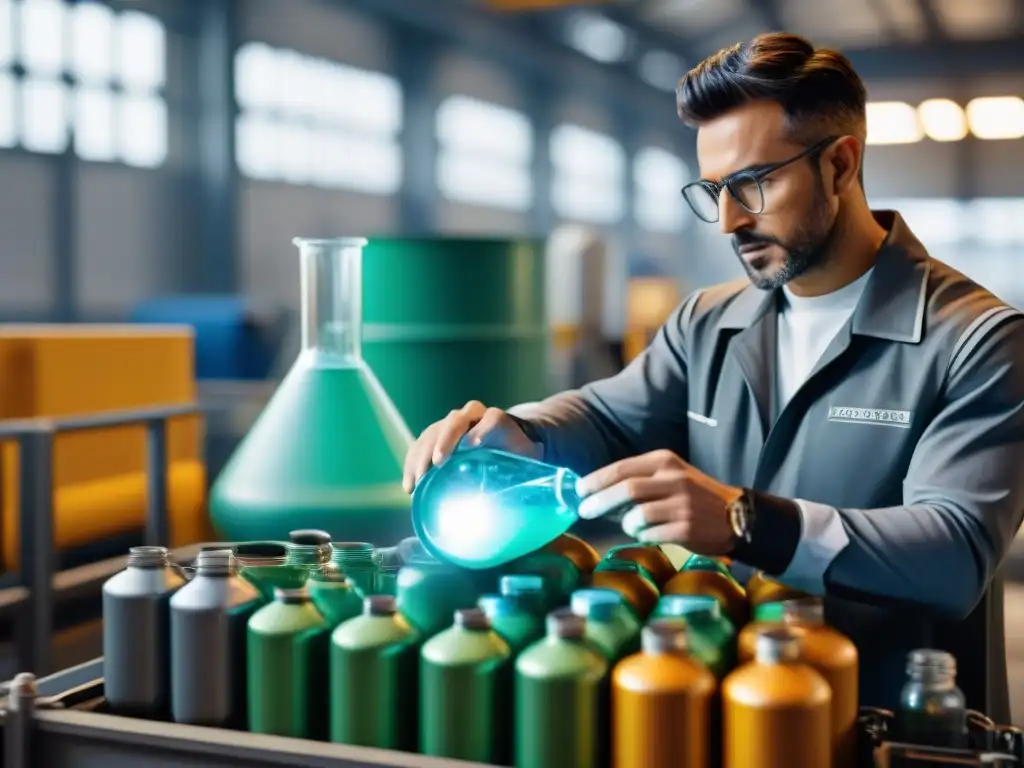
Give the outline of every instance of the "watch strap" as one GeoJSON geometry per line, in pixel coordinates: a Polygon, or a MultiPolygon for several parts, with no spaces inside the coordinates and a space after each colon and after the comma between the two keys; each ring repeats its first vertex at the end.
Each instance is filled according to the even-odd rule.
{"type": "Polygon", "coordinates": [[[786,571],[795,553],[801,537],[802,523],[799,508],[793,501],[751,489],[745,489],[735,513],[731,509],[729,515],[744,518],[740,526],[746,526],[746,531],[737,530],[737,541],[731,555],[736,560],[774,576],[780,575],[786,571]]]}

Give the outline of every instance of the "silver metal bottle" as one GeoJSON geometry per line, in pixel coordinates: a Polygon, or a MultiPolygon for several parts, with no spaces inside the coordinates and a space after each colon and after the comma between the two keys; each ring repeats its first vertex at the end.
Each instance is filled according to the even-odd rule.
{"type": "Polygon", "coordinates": [[[168,551],[165,547],[141,546],[130,548],[126,569],[107,579],[102,590],[103,621],[104,685],[105,697],[111,710],[117,714],[160,719],[169,715],[170,695],[169,603],[173,594],[186,583],[184,576],[170,561],[168,551]]]}
{"type": "Polygon", "coordinates": [[[171,598],[171,704],[173,721],[181,723],[237,728],[245,727],[246,717],[246,628],[248,620],[261,603],[259,593],[252,585],[234,572],[230,549],[201,551],[197,557],[195,577],[171,598]]]}

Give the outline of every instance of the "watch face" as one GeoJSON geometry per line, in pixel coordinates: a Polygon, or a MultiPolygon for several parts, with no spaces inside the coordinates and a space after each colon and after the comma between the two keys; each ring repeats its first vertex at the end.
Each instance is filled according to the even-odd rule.
{"type": "Polygon", "coordinates": [[[730,521],[731,526],[735,535],[743,540],[747,540],[749,536],[748,525],[748,505],[745,499],[738,499],[731,504],[729,509],[730,521]]]}

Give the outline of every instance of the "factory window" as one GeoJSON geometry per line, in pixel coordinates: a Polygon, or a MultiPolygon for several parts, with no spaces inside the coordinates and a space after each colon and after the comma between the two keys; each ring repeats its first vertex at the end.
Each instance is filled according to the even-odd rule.
{"type": "Polygon", "coordinates": [[[160,21],[150,15],[131,10],[115,13],[110,7],[96,2],[65,3],[58,0],[0,0],[0,146],[18,146],[39,153],[63,153],[73,136],[75,153],[84,160],[115,161],[138,167],[159,167],[167,155],[167,110],[162,94],[165,77],[165,31],[160,21]]]}
{"type": "Polygon", "coordinates": [[[436,133],[438,141],[437,177],[440,193],[450,200],[516,211],[528,211],[533,201],[531,168],[534,152],[533,130],[527,117],[513,109],[454,94],[439,106],[436,121],[436,133]]]}
{"type": "Polygon", "coordinates": [[[634,202],[636,221],[644,229],[654,232],[680,232],[688,221],[689,210],[681,194],[681,189],[689,180],[689,170],[685,163],[669,151],[656,147],[645,147],[635,154],[633,165],[635,196],[634,202]]]}
{"type": "Polygon", "coordinates": [[[551,192],[553,205],[557,214],[562,217],[588,223],[613,224],[621,220],[624,208],[625,154],[620,144],[609,136],[572,124],[561,124],[552,131],[550,139],[550,152],[553,175],[551,192]]]}
{"type": "Polygon", "coordinates": [[[390,76],[254,42],[243,45],[235,55],[235,95],[241,111],[236,124],[236,161],[241,172],[251,178],[330,188],[342,188],[377,194],[392,194],[401,186],[401,153],[398,136],[402,126],[401,90],[397,81],[390,76]]]}

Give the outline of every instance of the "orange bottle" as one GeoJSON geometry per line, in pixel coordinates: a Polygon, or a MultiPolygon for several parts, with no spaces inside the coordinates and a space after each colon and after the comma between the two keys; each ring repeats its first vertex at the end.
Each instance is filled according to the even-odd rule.
{"type": "Polygon", "coordinates": [[[621,593],[632,607],[641,621],[645,620],[655,608],[660,596],[657,588],[652,581],[642,575],[641,567],[633,562],[616,560],[602,561],[600,567],[592,575],[592,587],[612,589],[621,593]]]}
{"type": "Polygon", "coordinates": [[[718,571],[686,570],[677,573],[668,581],[662,590],[663,594],[702,595],[714,597],[721,603],[722,611],[736,627],[741,627],[748,621],[749,610],[744,590],[733,580],[718,571]]]}
{"type": "Polygon", "coordinates": [[[668,557],[657,544],[628,544],[615,547],[609,550],[605,557],[606,560],[622,560],[636,563],[644,568],[653,577],[656,586],[660,589],[675,575],[677,570],[668,557]]]}
{"type": "Polygon", "coordinates": [[[582,576],[586,576],[593,572],[600,561],[600,557],[597,551],[588,543],[582,539],[571,534],[562,534],[543,548],[547,550],[559,554],[572,561],[582,576]]]}
{"type": "Polygon", "coordinates": [[[612,679],[612,730],[614,734],[612,768],[708,768],[711,703],[716,685],[715,676],[688,654],[686,625],[677,621],[655,621],[642,629],[642,651],[624,659],[614,668],[612,679]]]}
{"type": "Polygon", "coordinates": [[[768,578],[761,572],[757,570],[748,580],[746,586],[747,597],[752,615],[757,606],[768,603],[782,602],[788,600],[808,597],[808,594],[768,578]]]}
{"type": "Polygon", "coordinates": [[[832,735],[834,768],[855,768],[857,755],[857,724],[859,704],[858,681],[858,652],[852,641],[825,623],[822,598],[806,597],[779,603],[764,604],[758,608],[760,618],[743,629],[738,636],[738,655],[741,663],[749,661],[755,657],[759,634],[770,627],[785,626],[801,639],[801,659],[820,674],[829,685],[832,695],[830,731],[832,735]]]}
{"type": "Polygon", "coordinates": [[[779,626],[761,631],[757,638],[755,659],[732,672],[724,681],[722,689],[724,732],[723,768],[832,768],[832,746],[829,732],[831,692],[825,679],[811,667],[800,660],[800,636],[787,627],[779,626]]]}

